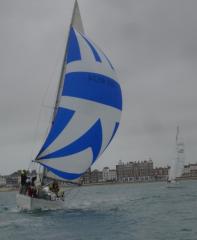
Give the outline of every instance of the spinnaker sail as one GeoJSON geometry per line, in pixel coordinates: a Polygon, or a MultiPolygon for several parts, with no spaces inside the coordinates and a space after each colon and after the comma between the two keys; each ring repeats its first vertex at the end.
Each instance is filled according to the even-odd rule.
{"type": "Polygon", "coordinates": [[[101,49],[96,46],[84,32],[77,3],[76,2],[66,48],[66,52],[61,75],[60,83],[53,120],[47,137],[35,160],[58,177],[65,180],[74,180],[78,178],[94,163],[107,147],[113,138],[118,128],[122,109],[122,97],[120,85],[118,82],[114,67],[101,49]]]}

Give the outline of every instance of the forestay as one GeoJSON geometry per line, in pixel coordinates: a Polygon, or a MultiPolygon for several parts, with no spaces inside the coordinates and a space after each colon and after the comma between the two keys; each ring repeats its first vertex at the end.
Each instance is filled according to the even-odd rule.
{"type": "Polygon", "coordinates": [[[63,80],[55,117],[48,135],[39,153],[36,158],[38,162],[54,174],[63,179],[72,180],[79,178],[98,158],[104,151],[111,141],[117,131],[120,119],[122,107],[122,98],[120,86],[117,80],[115,71],[111,63],[104,53],[79,29],[72,24],[70,30],[69,37],[67,43],[66,53],[63,76],[63,80]]]}

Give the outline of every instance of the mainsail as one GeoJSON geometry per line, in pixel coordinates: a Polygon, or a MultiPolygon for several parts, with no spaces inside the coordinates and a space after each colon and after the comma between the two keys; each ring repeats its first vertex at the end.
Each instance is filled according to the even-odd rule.
{"type": "Polygon", "coordinates": [[[56,103],[53,120],[47,137],[41,149],[36,158],[36,161],[49,171],[62,179],[69,180],[74,180],[80,177],[98,158],[102,154],[109,144],[114,136],[118,128],[122,109],[122,98],[121,89],[116,76],[114,68],[109,60],[106,56],[84,33],[83,27],[77,2],[76,1],[75,5],[67,43],[65,56],[56,103]]]}
{"type": "Polygon", "coordinates": [[[169,179],[170,181],[174,180],[178,177],[181,177],[182,173],[183,175],[184,165],[184,143],[182,139],[180,142],[180,138],[179,134],[180,134],[179,126],[177,126],[176,139],[176,158],[171,165],[169,173],[169,179]]]}

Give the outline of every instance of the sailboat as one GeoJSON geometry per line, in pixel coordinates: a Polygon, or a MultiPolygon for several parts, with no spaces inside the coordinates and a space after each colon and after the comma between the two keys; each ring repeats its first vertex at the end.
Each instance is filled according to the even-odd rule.
{"type": "MultiPolygon", "coordinates": [[[[46,188],[45,178],[49,177],[55,180],[61,180],[67,182],[76,182],[99,157],[105,150],[112,140],[119,126],[122,109],[122,97],[121,88],[117,78],[115,70],[109,59],[104,53],[85,33],[77,1],[75,1],[64,55],[56,100],[50,128],[43,145],[33,161],[43,167],[42,176],[40,186],[42,189],[46,188]]],[[[57,197],[54,200],[28,196],[24,194],[18,193],[16,198],[18,207],[24,210],[47,209],[60,209],[64,207],[64,199],[57,197]]]]}
{"type": "Polygon", "coordinates": [[[176,157],[172,164],[171,164],[169,172],[168,183],[171,183],[167,186],[169,187],[173,186],[172,184],[177,184],[177,178],[181,177],[182,173],[183,175],[184,163],[184,142],[180,140],[179,134],[180,136],[180,130],[179,126],[177,126],[176,139],[176,157]]]}

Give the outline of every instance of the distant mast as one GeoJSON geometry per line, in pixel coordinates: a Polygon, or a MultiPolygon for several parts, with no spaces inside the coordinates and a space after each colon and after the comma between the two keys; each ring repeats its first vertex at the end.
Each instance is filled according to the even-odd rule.
{"type": "Polygon", "coordinates": [[[176,173],[176,177],[180,177],[182,175],[184,167],[185,162],[184,149],[184,143],[183,139],[180,139],[180,128],[181,127],[177,126],[176,139],[176,156],[177,160],[176,158],[177,166],[176,173]]]}

